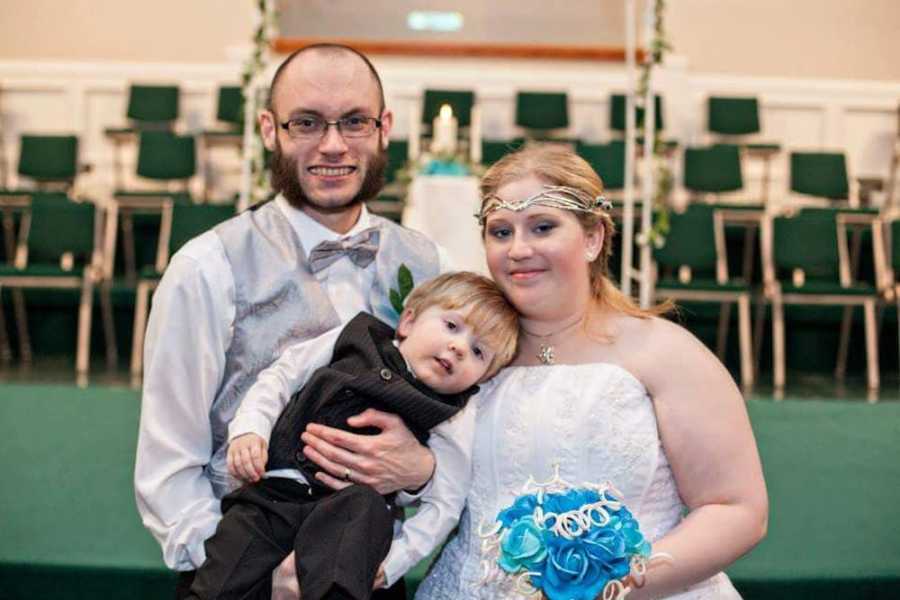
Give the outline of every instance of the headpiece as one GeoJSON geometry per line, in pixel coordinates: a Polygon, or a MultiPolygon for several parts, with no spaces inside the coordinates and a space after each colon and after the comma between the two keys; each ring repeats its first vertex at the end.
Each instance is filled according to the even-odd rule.
{"type": "Polygon", "coordinates": [[[543,190],[522,200],[513,202],[507,201],[494,194],[487,196],[483,202],[481,211],[474,215],[477,219],[480,226],[484,226],[487,216],[494,211],[501,209],[506,209],[516,212],[538,205],[578,212],[592,213],[599,209],[609,211],[613,204],[601,195],[593,197],[579,189],[567,186],[559,186],[545,185],[543,190]]]}

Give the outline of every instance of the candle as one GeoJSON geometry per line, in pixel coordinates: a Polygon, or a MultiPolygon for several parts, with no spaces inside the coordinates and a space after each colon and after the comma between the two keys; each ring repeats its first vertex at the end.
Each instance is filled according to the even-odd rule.
{"type": "Polygon", "coordinates": [[[481,163],[482,157],[482,141],[481,130],[480,107],[476,105],[472,109],[471,113],[470,132],[470,159],[471,163],[477,165],[481,163]]]}
{"type": "Polygon", "coordinates": [[[433,154],[443,154],[454,155],[456,151],[458,125],[457,124],[457,119],[453,116],[452,107],[445,103],[440,109],[438,116],[433,121],[433,137],[431,149],[433,154]]]}
{"type": "Polygon", "coordinates": [[[410,120],[408,144],[408,159],[413,162],[417,160],[420,152],[419,148],[420,142],[420,112],[414,106],[410,112],[410,120]]]}

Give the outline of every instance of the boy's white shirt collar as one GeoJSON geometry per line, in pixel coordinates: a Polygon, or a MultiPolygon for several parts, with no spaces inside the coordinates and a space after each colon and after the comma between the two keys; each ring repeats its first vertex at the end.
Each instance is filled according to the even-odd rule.
{"type": "Polygon", "coordinates": [[[408,372],[409,372],[414,379],[418,379],[410,363],[409,362],[399,349],[400,341],[395,339],[391,342],[398,351],[403,359],[408,372]]]}
{"type": "Polygon", "coordinates": [[[323,241],[334,241],[352,236],[370,227],[370,215],[364,202],[362,205],[360,214],[356,223],[347,233],[341,234],[326,227],[312,218],[304,212],[289,205],[291,204],[280,194],[276,196],[275,201],[282,212],[288,220],[295,231],[305,252],[309,251],[323,241]]]}

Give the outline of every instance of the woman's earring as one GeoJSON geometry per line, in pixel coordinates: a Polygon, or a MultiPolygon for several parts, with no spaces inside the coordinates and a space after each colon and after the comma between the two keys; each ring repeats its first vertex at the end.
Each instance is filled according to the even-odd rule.
{"type": "Polygon", "coordinates": [[[593,262],[595,259],[595,255],[590,251],[586,251],[585,253],[585,257],[588,262],[593,262]]]}

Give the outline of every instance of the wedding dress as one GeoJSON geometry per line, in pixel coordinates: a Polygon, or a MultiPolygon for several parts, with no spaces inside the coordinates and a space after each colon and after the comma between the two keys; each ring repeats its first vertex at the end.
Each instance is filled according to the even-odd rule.
{"type": "MultiPolygon", "coordinates": [[[[511,504],[531,475],[538,481],[552,479],[557,464],[562,478],[573,484],[610,482],[623,494],[625,502],[639,522],[643,534],[652,544],[679,523],[685,510],[660,441],[652,402],[642,384],[626,370],[614,364],[597,364],[509,367],[484,386],[474,401],[479,403],[473,452],[473,481],[456,536],[449,542],[417,592],[416,600],[460,600],[472,598],[515,600],[527,598],[516,591],[513,577],[485,577],[492,562],[483,556],[479,525],[489,529],[499,511],[511,504]]],[[[681,600],[736,599],[740,597],[725,574],[720,573],[669,598],[681,600]]]]}

